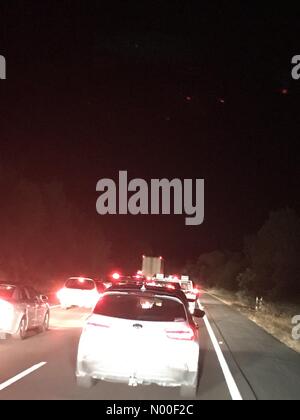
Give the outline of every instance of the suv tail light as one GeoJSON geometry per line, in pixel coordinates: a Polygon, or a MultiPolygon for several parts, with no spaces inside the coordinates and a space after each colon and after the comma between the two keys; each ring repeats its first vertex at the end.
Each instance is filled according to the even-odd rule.
{"type": "Polygon", "coordinates": [[[59,300],[62,300],[60,299],[64,296],[62,295],[65,295],[65,288],[63,288],[59,290],[56,294],[56,295],[59,300]]]}
{"type": "Polygon", "coordinates": [[[1,314],[7,311],[10,311],[12,309],[12,305],[8,302],[4,300],[0,299],[0,308],[1,314]]]}
{"type": "Polygon", "coordinates": [[[167,337],[171,339],[180,340],[186,340],[190,341],[194,339],[195,337],[195,335],[193,330],[191,327],[187,327],[180,330],[166,330],[167,337]]]}
{"type": "Polygon", "coordinates": [[[10,303],[4,300],[0,299],[0,317],[1,325],[3,325],[3,326],[8,324],[12,321],[13,313],[13,305],[10,303]]]}

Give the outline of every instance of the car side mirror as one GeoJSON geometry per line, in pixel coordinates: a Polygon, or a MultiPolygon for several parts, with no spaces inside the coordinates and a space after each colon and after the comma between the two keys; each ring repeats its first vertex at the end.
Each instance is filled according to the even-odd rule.
{"type": "Polygon", "coordinates": [[[194,317],[199,318],[204,318],[205,314],[206,315],[205,311],[199,309],[195,309],[193,315],[194,317]]]}
{"type": "Polygon", "coordinates": [[[48,302],[48,296],[44,295],[40,295],[40,299],[44,302],[48,302]]]}

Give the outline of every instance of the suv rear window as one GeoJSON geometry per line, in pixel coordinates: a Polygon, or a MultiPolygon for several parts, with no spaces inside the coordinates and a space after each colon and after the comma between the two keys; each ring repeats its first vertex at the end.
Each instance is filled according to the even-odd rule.
{"type": "Polygon", "coordinates": [[[68,279],[65,285],[65,287],[71,289],[90,290],[94,289],[95,285],[94,281],[89,279],[69,278],[71,279],[68,279]]]}
{"type": "Polygon", "coordinates": [[[149,296],[133,294],[108,294],[101,298],[94,309],[94,313],[100,315],[124,319],[147,321],[167,322],[186,321],[186,314],[184,306],[182,303],[170,298],[159,296],[149,296]]]}

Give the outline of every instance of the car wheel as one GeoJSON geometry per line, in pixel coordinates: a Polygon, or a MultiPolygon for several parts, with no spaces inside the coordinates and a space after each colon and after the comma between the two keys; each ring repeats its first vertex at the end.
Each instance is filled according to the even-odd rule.
{"type": "Polygon", "coordinates": [[[196,397],[197,391],[197,387],[193,386],[181,386],[180,391],[180,396],[185,399],[192,399],[196,397]]]}
{"type": "Polygon", "coordinates": [[[78,376],[77,379],[77,384],[79,387],[88,389],[92,387],[94,384],[94,379],[91,377],[87,375],[85,376],[78,376]]]}
{"type": "Polygon", "coordinates": [[[40,329],[38,329],[40,333],[42,333],[48,331],[49,329],[50,316],[49,312],[47,312],[44,318],[43,324],[38,328],[40,329]]]}
{"type": "Polygon", "coordinates": [[[24,340],[26,337],[26,331],[27,333],[26,324],[26,319],[27,318],[23,317],[20,322],[18,330],[13,336],[15,339],[24,340]]]}

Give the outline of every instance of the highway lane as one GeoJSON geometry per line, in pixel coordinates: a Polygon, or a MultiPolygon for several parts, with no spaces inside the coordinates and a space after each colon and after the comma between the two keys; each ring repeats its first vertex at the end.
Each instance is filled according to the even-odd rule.
{"type": "MultiPolygon", "coordinates": [[[[221,362],[208,331],[208,325],[203,320],[199,320],[202,355],[200,365],[201,375],[197,399],[202,400],[228,400],[232,398],[230,379],[226,374],[226,365],[243,399],[266,398],[296,398],[300,388],[300,356],[283,346],[251,322],[211,296],[204,295],[201,300],[208,314],[208,321],[225,361],[225,369],[221,362]],[[260,340],[258,349],[253,345],[258,336],[260,340]],[[298,362],[298,368],[293,365],[298,362]],[[295,385],[299,388],[295,391],[295,385]]],[[[57,308],[52,310],[51,330],[43,334],[31,333],[29,338],[22,342],[11,340],[0,342],[0,386],[23,371],[42,362],[47,364],[0,391],[0,400],[11,399],[81,399],[85,400],[102,399],[126,399],[135,400],[148,399],[161,400],[165,399],[174,400],[180,399],[179,390],[150,386],[133,388],[123,385],[101,382],[88,391],[77,387],[74,374],[77,348],[80,333],[84,320],[88,315],[87,311],[75,308],[68,311],[57,308]]]]}
{"type": "MultiPolygon", "coordinates": [[[[100,382],[90,390],[85,390],[77,387],[74,377],[77,346],[82,325],[88,314],[87,310],[77,309],[66,311],[59,309],[52,309],[51,331],[38,335],[31,333],[29,338],[22,342],[16,342],[12,340],[0,343],[0,363],[2,367],[0,374],[0,384],[15,376],[20,372],[41,362],[48,362],[45,366],[27,376],[18,382],[1,391],[0,392],[0,399],[131,399],[135,400],[146,399],[165,399],[176,400],[180,399],[179,391],[175,389],[170,389],[152,386],[133,388],[123,385],[100,382]]],[[[213,347],[211,343],[205,327],[203,321],[199,321],[200,327],[200,334],[205,357],[203,361],[202,376],[199,392],[199,398],[208,399],[230,399],[230,395],[227,387],[213,347]]]]}
{"type": "Polygon", "coordinates": [[[256,399],[263,400],[300,400],[300,355],[283,344],[254,323],[236,311],[219,300],[207,294],[203,296],[202,301],[206,308],[209,318],[213,320],[214,327],[217,337],[224,342],[225,353],[230,369],[237,375],[238,370],[245,379],[249,387],[253,392],[256,399]]]}

